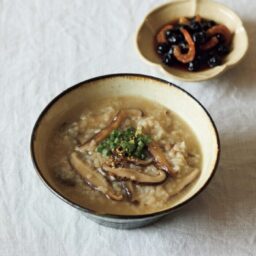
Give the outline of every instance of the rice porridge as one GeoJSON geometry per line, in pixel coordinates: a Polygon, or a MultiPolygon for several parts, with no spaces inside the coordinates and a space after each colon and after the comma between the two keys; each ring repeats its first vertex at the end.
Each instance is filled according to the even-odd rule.
{"type": "Polygon", "coordinates": [[[192,130],[180,117],[163,106],[139,97],[114,97],[98,100],[93,104],[86,105],[84,109],[77,110],[65,119],[53,132],[47,148],[48,164],[55,181],[56,186],[66,197],[75,202],[98,213],[120,214],[131,215],[150,213],[166,209],[174,199],[190,188],[200,174],[202,158],[199,144],[192,130]]]}

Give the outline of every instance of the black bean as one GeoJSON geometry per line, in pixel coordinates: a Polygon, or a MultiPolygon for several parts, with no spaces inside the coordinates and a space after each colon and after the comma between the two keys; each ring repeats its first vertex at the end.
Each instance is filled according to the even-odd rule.
{"type": "Polygon", "coordinates": [[[169,44],[165,43],[160,43],[162,44],[158,44],[156,48],[157,53],[162,56],[163,55],[167,52],[168,52],[170,48],[169,44]]]}
{"type": "Polygon", "coordinates": [[[207,38],[206,32],[201,31],[199,32],[195,32],[193,35],[193,41],[198,44],[202,44],[206,42],[207,38]]]}
{"type": "Polygon", "coordinates": [[[214,21],[210,20],[204,20],[201,24],[202,29],[206,31],[207,30],[212,27],[216,24],[214,21]]]}
{"type": "Polygon", "coordinates": [[[217,53],[221,56],[225,55],[229,53],[229,47],[225,45],[221,44],[217,46],[217,53]]]}
{"type": "Polygon", "coordinates": [[[182,41],[184,41],[184,38],[180,31],[176,32],[170,33],[168,37],[167,38],[168,42],[171,44],[177,44],[182,41]]]}
{"type": "Polygon", "coordinates": [[[200,61],[196,59],[188,63],[187,69],[190,71],[198,71],[196,70],[200,69],[200,61]]]}
{"type": "Polygon", "coordinates": [[[183,54],[187,53],[189,48],[188,49],[188,44],[186,42],[182,42],[179,44],[181,51],[182,55],[183,54]]]}
{"type": "Polygon", "coordinates": [[[190,23],[190,27],[191,31],[196,32],[201,30],[201,28],[200,23],[195,21],[191,21],[190,23]]]}
{"type": "Polygon", "coordinates": [[[168,66],[173,66],[171,65],[175,64],[176,60],[174,56],[170,54],[167,53],[167,55],[166,53],[163,59],[163,63],[168,66]]]}
{"type": "Polygon", "coordinates": [[[208,61],[208,66],[212,68],[213,67],[217,66],[221,64],[221,60],[219,56],[217,55],[210,57],[208,61]]]}
{"type": "Polygon", "coordinates": [[[217,34],[216,37],[218,40],[220,44],[221,42],[221,44],[225,42],[225,37],[221,34],[217,34]]]}

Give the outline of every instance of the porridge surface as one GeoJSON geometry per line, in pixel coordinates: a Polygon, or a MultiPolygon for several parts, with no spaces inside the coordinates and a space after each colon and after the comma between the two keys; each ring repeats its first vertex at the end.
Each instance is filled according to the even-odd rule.
{"type": "MultiPolygon", "coordinates": [[[[177,197],[182,193],[185,193],[193,183],[187,186],[183,185],[187,178],[192,175],[194,181],[200,172],[201,162],[201,156],[199,144],[190,128],[176,115],[166,108],[158,104],[136,97],[122,97],[105,99],[100,101],[72,114],[72,118],[68,118],[53,132],[52,137],[47,150],[48,153],[49,165],[57,187],[65,196],[83,206],[102,213],[123,214],[139,214],[148,213],[164,209],[177,197]],[[109,199],[101,192],[95,190],[91,187],[79,176],[70,163],[70,156],[80,144],[82,145],[91,139],[97,133],[109,125],[120,109],[124,108],[135,108],[140,109],[144,112],[142,117],[131,116],[124,121],[118,129],[123,130],[127,128],[132,127],[150,136],[153,141],[157,142],[176,175],[174,179],[168,175],[166,180],[160,184],[148,185],[127,181],[121,182],[132,190],[133,201],[124,200],[118,201],[109,199]]],[[[97,144],[92,140],[85,152],[79,153],[79,157],[95,172],[100,172],[103,165],[108,162],[110,156],[105,156],[97,151],[97,144]]],[[[158,168],[152,163],[142,168],[130,163],[129,167],[149,175],[154,175],[158,172],[158,168]]],[[[116,193],[122,193],[122,187],[119,180],[112,180],[111,185],[116,193]]]]}

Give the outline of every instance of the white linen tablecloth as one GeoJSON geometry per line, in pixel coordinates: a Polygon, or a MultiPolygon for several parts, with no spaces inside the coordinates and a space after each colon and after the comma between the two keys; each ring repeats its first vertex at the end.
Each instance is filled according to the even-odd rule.
{"type": "Polygon", "coordinates": [[[256,2],[247,0],[234,1],[230,0],[222,1],[240,15],[248,32],[250,43],[248,54],[242,63],[219,77],[206,82],[196,83],[185,83],[173,80],[156,68],[144,63],[138,55],[135,48],[135,32],[145,16],[153,7],[165,2],[164,0],[123,1],[119,0],[72,0],[0,0],[0,132],[0,256],[61,255],[65,256],[82,255],[112,256],[127,255],[161,255],[256,255],[256,71],[255,67],[256,53],[256,2]],[[104,227],[87,220],[80,212],[66,204],[53,195],[42,183],[34,170],[30,157],[29,143],[32,127],[39,114],[48,102],[63,90],[76,83],[95,76],[119,72],[131,72],[148,74],[166,79],[179,85],[190,92],[204,104],[216,122],[220,135],[222,147],[221,162],[216,175],[205,192],[182,209],[151,226],[135,230],[116,230],[104,227]]]}

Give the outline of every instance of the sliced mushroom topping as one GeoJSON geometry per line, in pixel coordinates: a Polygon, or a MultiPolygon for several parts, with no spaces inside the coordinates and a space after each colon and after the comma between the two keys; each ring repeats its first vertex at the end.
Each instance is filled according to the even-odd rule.
{"type": "Polygon", "coordinates": [[[175,195],[179,193],[181,191],[188,185],[197,178],[200,172],[199,169],[194,169],[193,171],[186,176],[180,179],[181,180],[176,180],[176,184],[178,184],[175,186],[175,190],[169,191],[168,192],[170,197],[175,195]]]}
{"type": "Polygon", "coordinates": [[[134,200],[133,201],[133,196],[134,190],[133,185],[131,181],[120,181],[120,185],[122,189],[124,196],[128,201],[133,202],[134,200]]]}
{"type": "Polygon", "coordinates": [[[95,170],[94,170],[78,157],[77,153],[72,153],[70,157],[70,162],[73,167],[75,170],[86,183],[96,190],[100,191],[101,192],[108,198],[119,201],[123,199],[123,195],[117,195],[116,193],[111,186],[101,174],[95,170]]]}
{"type": "Polygon", "coordinates": [[[117,167],[129,167],[130,164],[133,164],[137,166],[146,166],[150,165],[153,161],[153,158],[149,158],[145,160],[139,159],[140,158],[130,157],[125,157],[114,155],[113,155],[105,162],[108,166],[117,167]]]}
{"type": "Polygon", "coordinates": [[[163,171],[159,170],[158,175],[153,176],[140,172],[136,169],[128,168],[114,168],[104,165],[103,168],[110,173],[118,178],[125,180],[130,180],[138,183],[149,184],[154,184],[161,183],[165,181],[167,177],[166,173],[163,171]]]}
{"type": "Polygon", "coordinates": [[[147,158],[149,159],[144,160],[137,158],[132,157],[128,157],[127,160],[127,162],[132,163],[139,166],[145,166],[150,165],[153,161],[153,159],[151,158],[147,158]]]}
{"type": "Polygon", "coordinates": [[[107,181],[112,182],[117,180],[115,176],[111,175],[101,168],[98,168],[97,170],[107,181]]]}
{"type": "Polygon", "coordinates": [[[82,152],[87,149],[87,148],[91,141],[94,141],[96,145],[107,137],[112,131],[116,129],[128,118],[132,116],[139,117],[141,117],[143,113],[142,112],[141,110],[137,109],[121,109],[114,118],[110,124],[92,137],[89,141],[77,148],[77,150],[82,152]]]}
{"type": "Polygon", "coordinates": [[[175,46],[174,49],[174,55],[178,61],[179,61],[183,63],[188,63],[194,60],[196,52],[195,48],[195,44],[191,36],[187,30],[183,28],[180,29],[180,30],[184,37],[188,45],[188,52],[183,54],[181,51],[181,49],[179,46],[175,46]]]}
{"type": "Polygon", "coordinates": [[[124,183],[124,188],[126,191],[126,196],[127,198],[132,204],[137,205],[140,203],[139,199],[136,194],[136,188],[132,181],[128,180],[129,181],[122,181],[123,185],[124,183]]]}
{"type": "Polygon", "coordinates": [[[177,175],[176,174],[173,170],[171,165],[167,159],[166,158],[162,150],[159,145],[155,142],[151,142],[148,147],[149,152],[151,153],[154,158],[154,160],[156,163],[157,167],[163,170],[169,174],[173,177],[177,175]]]}

